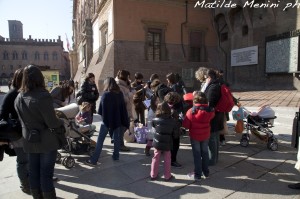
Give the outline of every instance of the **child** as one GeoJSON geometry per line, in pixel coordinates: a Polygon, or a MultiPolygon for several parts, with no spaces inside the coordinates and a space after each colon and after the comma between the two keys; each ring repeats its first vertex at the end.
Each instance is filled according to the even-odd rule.
{"type": "Polygon", "coordinates": [[[182,115],[183,110],[183,106],[182,97],[176,92],[170,92],[164,97],[164,101],[168,103],[169,107],[171,108],[172,114],[171,113],[172,118],[176,121],[176,131],[174,132],[173,141],[173,146],[171,150],[171,166],[178,169],[182,168],[182,166],[181,164],[177,162],[177,155],[180,145],[180,133],[181,135],[180,129],[182,121],[179,116],[180,115],[182,115]]]}
{"type": "Polygon", "coordinates": [[[205,178],[209,176],[209,171],[208,166],[209,160],[208,145],[210,134],[210,122],[215,114],[214,109],[209,107],[207,103],[208,103],[206,96],[203,92],[195,92],[193,102],[193,107],[187,111],[185,118],[183,122],[183,127],[189,129],[189,134],[192,147],[194,162],[194,172],[188,174],[188,177],[196,180],[200,180],[201,178],[205,178]]]}
{"type": "Polygon", "coordinates": [[[91,104],[87,102],[82,102],[82,104],[80,106],[80,111],[76,116],[75,118],[76,122],[79,126],[79,131],[82,133],[86,133],[95,131],[96,127],[96,126],[92,124],[91,109],[91,104]]]}
{"type": "Polygon", "coordinates": [[[148,133],[147,136],[147,143],[144,151],[146,156],[150,156],[150,150],[152,146],[153,138],[155,129],[152,126],[152,121],[154,117],[155,119],[155,112],[157,108],[157,104],[159,103],[159,98],[154,95],[151,98],[150,106],[148,111],[147,122],[148,133]]]}
{"type": "Polygon", "coordinates": [[[152,126],[155,128],[153,144],[154,150],[154,155],[152,159],[151,170],[150,174],[151,178],[151,180],[156,180],[158,176],[159,165],[160,161],[160,157],[163,152],[164,156],[164,175],[165,181],[169,181],[175,177],[171,175],[171,153],[170,151],[172,147],[172,138],[174,134],[175,128],[175,123],[174,119],[171,118],[171,110],[169,106],[166,102],[163,102],[157,105],[156,116],[152,121],[152,126]]]}

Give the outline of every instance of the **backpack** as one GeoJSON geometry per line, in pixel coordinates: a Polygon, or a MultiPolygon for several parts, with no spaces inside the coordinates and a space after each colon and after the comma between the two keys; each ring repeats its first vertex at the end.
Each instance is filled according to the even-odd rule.
{"type": "Polygon", "coordinates": [[[216,111],[221,112],[230,112],[235,104],[233,98],[233,96],[228,86],[225,85],[227,84],[222,84],[221,87],[221,96],[215,108],[216,111]]]}

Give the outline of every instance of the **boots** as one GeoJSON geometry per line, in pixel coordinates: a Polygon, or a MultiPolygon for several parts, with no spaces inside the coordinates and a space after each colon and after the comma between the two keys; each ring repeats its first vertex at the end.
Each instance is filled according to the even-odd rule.
{"type": "Polygon", "coordinates": [[[55,188],[53,191],[49,192],[43,192],[43,199],[56,199],[56,195],[55,188]]]}
{"type": "Polygon", "coordinates": [[[25,193],[29,195],[31,194],[30,187],[30,185],[28,179],[23,179],[21,180],[20,181],[21,185],[20,186],[21,190],[25,193]]]}
{"type": "Polygon", "coordinates": [[[150,147],[148,146],[146,146],[145,151],[144,151],[146,156],[150,156],[150,147]]]}
{"type": "Polygon", "coordinates": [[[43,199],[42,195],[41,190],[37,189],[31,189],[30,192],[31,190],[31,194],[34,199],[43,199]]]}

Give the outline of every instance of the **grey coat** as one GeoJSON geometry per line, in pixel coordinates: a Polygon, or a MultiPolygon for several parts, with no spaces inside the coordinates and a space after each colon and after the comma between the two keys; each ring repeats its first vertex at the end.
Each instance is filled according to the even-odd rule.
{"type": "Polygon", "coordinates": [[[26,153],[46,153],[55,150],[59,149],[59,143],[56,136],[48,128],[57,128],[63,125],[63,121],[57,118],[53,106],[53,100],[51,96],[47,90],[39,88],[32,91],[26,92],[24,93],[20,92],[15,101],[15,107],[17,111],[22,124],[22,134],[23,138],[27,137],[29,129],[35,129],[39,131],[41,135],[41,141],[37,143],[29,143],[25,138],[23,148],[26,153]]]}

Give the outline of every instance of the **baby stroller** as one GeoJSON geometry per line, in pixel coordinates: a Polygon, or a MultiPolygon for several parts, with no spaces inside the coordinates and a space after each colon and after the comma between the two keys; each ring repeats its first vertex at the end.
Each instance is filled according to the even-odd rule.
{"type": "Polygon", "coordinates": [[[66,168],[71,168],[75,165],[75,161],[73,157],[72,158],[71,154],[81,155],[80,154],[88,153],[88,155],[92,155],[95,149],[95,143],[91,138],[91,137],[95,131],[90,131],[87,128],[85,133],[80,128],[76,123],[75,121],[75,117],[79,111],[79,106],[75,103],[73,103],[66,106],[59,108],[55,110],[57,117],[58,117],[64,121],[64,123],[66,130],[66,136],[68,144],[61,149],[63,150],[69,154],[66,158],[65,156],[62,161],[60,160],[62,159],[62,155],[58,151],[56,161],[59,162],[61,161],[66,168]]]}
{"type": "Polygon", "coordinates": [[[276,119],[275,113],[274,110],[269,106],[267,105],[260,108],[257,113],[255,112],[251,112],[244,107],[239,107],[238,111],[232,111],[233,119],[236,120],[243,120],[245,124],[245,127],[246,133],[243,132],[242,137],[240,141],[240,145],[246,148],[249,144],[250,136],[250,132],[255,136],[261,140],[267,143],[267,148],[275,152],[278,148],[278,142],[273,133],[269,128],[273,128],[274,119],[276,119]]]}

